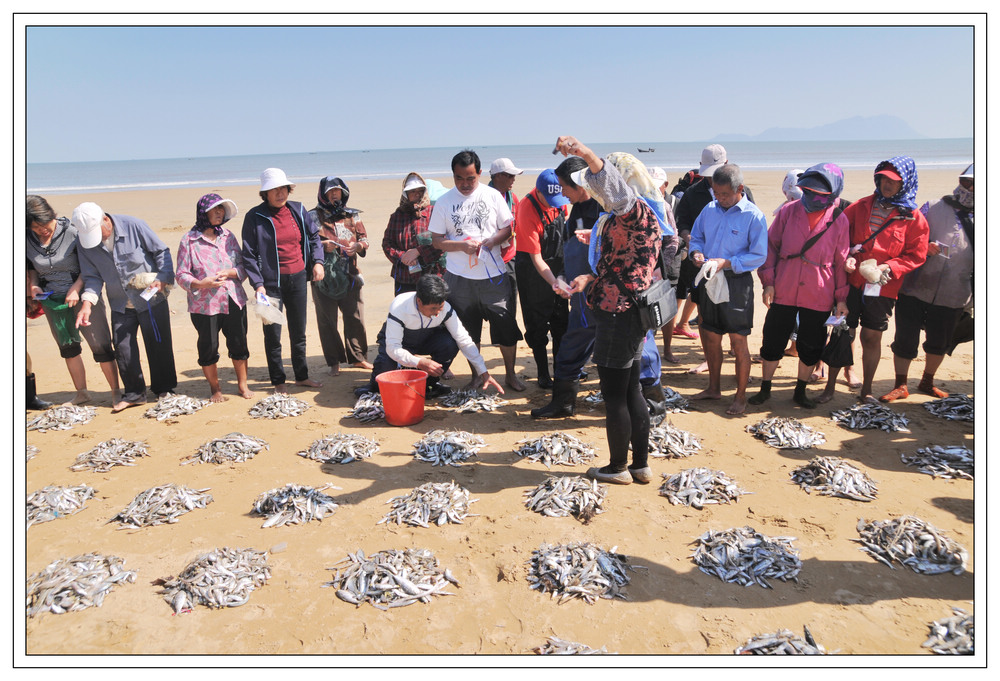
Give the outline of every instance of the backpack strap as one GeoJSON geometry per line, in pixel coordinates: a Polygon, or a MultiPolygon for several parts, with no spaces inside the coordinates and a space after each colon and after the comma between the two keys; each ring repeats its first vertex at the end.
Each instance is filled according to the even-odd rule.
{"type": "Polygon", "coordinates": [[[803,258],[806,252],[815,245],[815,244],[828,230],[839,217],[850,202],[843,199],[839,199],[838,204],[834,210],[831,219],[826,225],[822,231],[811,237],[807,240],[798,254],[784,258],[788,260],[799,258],[803,258]]]}

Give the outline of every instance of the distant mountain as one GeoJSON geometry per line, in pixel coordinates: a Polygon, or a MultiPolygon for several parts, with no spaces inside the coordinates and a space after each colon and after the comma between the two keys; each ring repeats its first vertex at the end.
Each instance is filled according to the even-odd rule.
{"type": "Polygon", "coordinates": [[[811,128],[770,128],[756,135],[734,134],[724,134],[716,136],[714,140],[742,141],[746,140],[761,141],[824,141],[884,139],[922,139],[927,137],[916,132],[905,121],[891,114],[867,117],[858,116],[811,128]]]}

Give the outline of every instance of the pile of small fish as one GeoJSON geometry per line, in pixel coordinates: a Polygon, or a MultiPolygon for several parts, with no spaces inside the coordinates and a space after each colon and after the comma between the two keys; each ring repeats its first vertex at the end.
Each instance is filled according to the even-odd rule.
{"type": "Polygon", "coordinates": [[[30,445],[26,445],[26,461],[30,460],[38,454],[39,450],[36,446],[30,445]]]}
{"type": "Polygon", "coordinates": [[[70,470],[77,471],[90,470],[94,472],[106,472],[115,466],[134,466],[138,457],[148,456],[148,445],[144,442],[113,438],[113,439],[102,442],[87,452],[78,455],[74,464],[70,466],[70,470]]]}
{"type": "Polygon", "coordinates": [[[249,413],[251,417],[273,419],[298,416],[305,412],[309,407],[308,403],[285,393],[274,393],[259,400],[250,408],[249,413]]]}
{"type": "Polygon", "coordinates": [[[252,458],[263,449],[269,449],[269,445],[262,439],[237,432],[233,432],[223,437],[212,440],[202,445],[195,454],[183,461],[181,465],[192,463],[213,463],[218,464],[232,462],[244,462],[252,458]]]}
{"type": "Polygon", "coordinates": [[[866,403],[854,405],[848,409],[831,412],[831,419],[846,428],[858,430],[863,429],[880,429],[887,432],[911,432],[908,428],[908,420],[904,414],[898,414],[888,407],[880,404],[866,403]]]}
{"type": "Polygon", "coordinates": [[[165,421],[174,422],[174,417],[181,415],[192,414],[208,405],[209,401],[178,394],[166,393],[158,399],[155,406],[148,409],[143,415],[147,418],[154,418],[159,421],[165,421]]]}
{"type": "Polygon", "coordinates": [[[700,467],[684,470],[673,475],[663,474],[664,481],[659,490],[659,494],[668,498],[671,504],[692,506],[697,509],[702,509],[704,505],[727,503],[734,501],[747,492],[739,487],[738,484],[721,471],[700,467]]]}
{"type": "Polygon", "coordinates": [[[753,637],[733,652],[737,655],[822,655],[829,654],[823,646],[816,643],[808,628],[804,626],[804,639],[783,628],[776,633],[758,635],[753,637]]]}
{"type": "Polygon", "coordinates": [[[50,408],[27,423],[26,427],[27,431],[37,430],[39,432],[45,432],[49,430],[66,430],[78,425],[89,423],[96,415],[96,408],[92,406],[63,405],[50,408]]]}
{"type": "Polygon", "coordinates": [[[592,648],[584,644],[562,640],[558,637],[550,636],[545,644],[532,649],[536,654],[543,655],[595,655],[614,654],[607,651],[606,646],[603,646],[599,649],[592,648]]]}
{"type": "Polygon", "coordinates": [[[598,405],[603,404],[604,400],[603,395],[601,391],[590,391],[583,399],[583,401],[592,407],[598,405]]]}
{"type": "Polygon", "coordinates": [[[802,566],[797,550],[792,547],[793,537],[768,537],[748,526],[721,531],[709,531],[696,540],[697,546],[692,556],[702,572],[717,576],[725,582],[733,582],[746,586],[756,583],[766,588],[772,588],[765,578],[796,581],[802,566]]]}
{"type": "Polygon", "coordinates": [[[459,413],[471,413],[481,411],[488,412],[495,411],[498,407],[509,403],[497,394],[485,394],[475,390],[457,390],[447,394],[440,399],[442,405],[453,409],[459,413]]]}
{"type": "Polygon", "coordinates": [[[746,431],[770,446],[780,449],[807,449],[826,442],[824,434],[808,426],[793,418],[779,417],[772,417],[746,427],[746,431]]]}
{"type": "Polygon", "coordinates": [[[929,624],[930,632],[929,638],[921,645],[937,654],[970,655],[974,654],[974,616],[962,609],[953,606],[953,616],[929,624]]]}
{"type": "Polygon", "coordinates": [[[549,517],[564,517],[571,515],[586,524],[598,514],[605,511],[602,506],[607,494],[607,485],[598,485],[597,480],[589,480],[582,476],[549,476],[546,480],[535,488],[524,493],[527,498],[525,504],[528,509],[549,517]]]}
{"type": "Polygon", "coordinates": [[[469,516],[469,504],[479,499],[470,499],[470,492],[453,481],[446,483],[425,483],[413,489],[409,494],[395,497],[386,502],[392,505],[392,510],[376,524],[392,521],[399,524],[426,527],[435,524],[439,526],[449,523],[462,524],[463,519],[469,516]]]}
{"type": "Polygon", "coordinates": [[[379,450],[379,444],[375,441],[358,434],[349,434],[339,433],[336,435],[322,438],[313,442],[307,450],[298,452],[300,456],[325,463],[332,463],[345,464],[364,458],[370,458],[372,454],[379,450]]]}
{"type": "Polygon", "coordinates": [[[458,582],[449,569],[441,569],[435,556],[427,549],[382,550],[367,558],[360,549],[329,569],[335,572],[333,579],[322,586],[337,588],[336,596],[346,602],[359,606],[365,601],[380,610],[410,605],[417,602],[429,603],[433,595],[456,595],[446,590],[450,584],[458,586],[458,582]]]}
{"type": "Polygon", "coordinates": [[[51,485],[35,491],[27,498],[26,507],[26,528],[33,524],[50,521],[57,518],[75,514],[84,508],[85,502],[94,496],[96,490],[86,485],[80,485],[69,487],[55,486],[51,485]]]}
{"type": "Polygon", "coordinates": [[[938,417],[951,420],[974,421],[974,403],[973,399],[966,395],[950,395],[948,397],[924,403],[924,407],[934,415],[938,417]]]}
{"type": "Polygon", "coordinates": [[[566,465],[576,465],[590,461],[596,454],[595,448],[572,435],[561,431],[547,434],[534,438],[527,438],[514,443],[518,448],[514,450],[517,455],[545,464],[547,468],[557,464],[566,465]]]}
{"type": "Polygon", "coordinates": [[[667,413],[688,413],[689,401],[684,397],[669,387],[663,387],[665,398],[664,405],[667,413]]]}
{"type": "Polygon", "coordinates": [[[164,587],[158,591],[171,606],[176,614],[191,610],[195,606],[200,604],[212,608],[237,607],[246,603],[254,590],[263,586],[271,576],[270,566],[265,552],[251,549],[239,549],[223,547],[202,555],[187,565],[178,576],[157,579],[152,583],[164,587]]]}
{"type": "Polygon", "coordinates": [[[607,552],[592,543],[576,543],[555,546],[543,544],[533,552],[529,564],[528,580],[531,589],[536,589],[543,593],[550,592],[553,597],[560,596],[559,604],[571,598],[582,598],[589,604],[595,603],[598,598],[627,600],[622,588],[631,581],[625,570],[637,569],[629,565],[627,556],[616,553],[617,547],[613,547],[607,552]]]}
{"type": "Polygon", "coordinates": [[[364,394],[359,397],[348,416],[356,419],[362,422],[368,422],[384,418],[384,409],[382,399],[380,393],[372,391],[364,394]]]}
{"type": "Polygon", "coordinates": [[[27,580],[26,589],[27,616],[32,617],[43,610],[58,614],[86,609],[92,606],[100,607],[105,597],[117,583],[124,581],[135,583],[135,571],[124,570],[124,559],[116,556],[104,556],[94,552],[72,558],[57,560],[46,567],[43,571],[30,576],[27,580]]]}
{"type": "Polygon", "coordinates": [[[894,569],[892,562],[897,561],[916,572],[926,574],[937,574],[952,572],[957,575],[965,571],[968,558],[967,550],[933,526],[916,517],[907,515],[891,520],[867,522],[863,517],[858,521],[857,528],[861,538],[851,540],[863,544],[860,550],[894,569]]]}
{"type": "Polygon", "coordinates": [[[837,496],[865,502],[876,500],[878,492],[877,484],[864,472],[840,458],[832,456],[815,457],[806,464],[794,470],[791,474],[792,481],[808,492],[816,491],[825,496],[837,496]]]}
{"type": "Polygon", "coordinates": [[[702,443],[699,438],[691,433],[680,429],[667,422],[650,429],[649,436],[649,455],[654,457],[667,458],[681,458],[690,456],[702,449],[702,443]]]}
{"type": "Polygon", "coordinates": [[[918,467],[921,472],[937,477],[953,479],[974,479],[974,455],[972,450],[960,445],[946,447],[935,445],[919,449],[914,455],[901,454],[901,459],[904,464],[918,467]]]}
{"type": "Polygon", "coordinates": [[[110,520],[137,527],[143,527],[178,522],[179,516],[187,513],[196,508],[205,508],[213,499],[211,495],[205,493],[209,488],[197,490],[171,483],[164,485],[152,487],[137,495],[131,503],[110,520]]]}
{"type": "Polygon", "coordinates": [[[465,431],[435,429],[431,431],[415,444],[413,454],[416,459],[438,465],[445,465],[460,466],[462,462],[478,453],[485,445],[483,438],[465,431]]]}
{"type": "Polygon", "coordinates": [[[329,484],[319,488],[312,488],[289,483],[283,487],[270,490],[260,495],[253,504],[252,512],[267,517],[261,528],[308,522],[314,519],[322,520],[325,516],[332,515],[339,506],[333,498],[322,492],[327,489],[341,489],[329,484]]]}

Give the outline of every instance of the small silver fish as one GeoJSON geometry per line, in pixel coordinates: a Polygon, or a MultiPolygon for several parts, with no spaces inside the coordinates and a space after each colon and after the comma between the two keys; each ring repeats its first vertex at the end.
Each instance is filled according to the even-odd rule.
{"type": "Polygon", "coordinates": [[[300,416],[309,408],[308,403],[285,393],[274,393],[259,400],[250,408],[249,413],[251,417],[273,419],[300,416]]]}
{"type": "Polygon", "coordinates": [[[77,425],[82,425],[90,422],[96,415],[96,408],[91,406],[63,405],[49,408],[40,415],[30,420],[26,425],[26,430],[31,431],[45,432],[49,430],[65,430],[70,429],[77,425]]]}
{"type": "Polygon", "coordinates": [[[192,414],[210,404],[210,400],[203,400],[179,394],[167,393],[160,396],[154,406],[146,410],[144,414],[145,418],[155,418],[157,421],[175,423],[174,417],[181,415],[192,414]]]}

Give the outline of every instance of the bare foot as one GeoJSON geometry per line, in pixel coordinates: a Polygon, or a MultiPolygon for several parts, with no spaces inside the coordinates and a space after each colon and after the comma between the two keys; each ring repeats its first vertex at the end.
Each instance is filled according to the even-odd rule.
{"type": "Polygon", "coordinates": [[[444,380],[450,380],[454,378],[454,373],[449,369],[442,374],[441,379],[444,380]]]}
{"type": "Polygon", "coordinates": [[[478,377],[474,375],[467,384],[462,387],[462,391],[468,392],[469,391],[478,389],[479,382],[478,377]]]}
{"type": "Polygon", "coordinates": [[[826,390],[813,400],[818,404],[823,404],[828,402],[832,399],[835,394],[833,390],[826,390]]]}
{"type": "Polygon", "coordinates": [[[340,368],[339,364],[331,366],[330,365],[329,371],[329,375],[334,376],[338,376],[340,373],[340,368]]]}
{"type": "Polygon", "coordinates": [[[114,404],[112,408],[112,413],[117,413],[131,407],[141,406],[146,403],[144,401],[138,402],[131,402],[123,400],[114,404]]]}
{"type": "Polygon", "coordinates": [[[87,403],[91,401],[91,396],[88,391],[84,389],[77,392],[77,395],[71,400],[71,404],[78,405],[87,403]]]}
{"type": "Polygon", "coordinates": [[[820,382],[826,378],[826,373],[825,369],[821,369],[813,372],[810,377],[809,382],[812,383],[816,383],[820,382]]]}
{"type": "Polygon", "coordinates": [[[373,365],[369,362],[365,360],[352,364],[353,367],[369,370],[373,369],[373,365]]]}
{"type": "Polygon", "coordinates": [[[215,403],[220,403],[226,401],[228,401],[228,397],[224,396],[221,391],[213,392],[210,398],[210,402],[215,403]]]}
{"type": "Polygon", "coordinates": [[[112,389],[112,405],[122,401],[122,394],[121,390],[117,389],[112,389]]]}
{"type": "Polygon", "coordinates": [[[670,352],[664,354],[662,360],[670,364],[679,364],[681,360],[670,352]]]}
{"type": "Polygon", "coordinates": [[[862,388],[862,382],[852,370],[846,370],[845,373],[844,382],[850,389],[855,390],[862,388]]]}
{"type": "Polygon", "coordinates": [[[294,382],[296,386],[309,387],[317,388],[322,387],[322,383],[307,378],[303,380],[294,382]]]}
{"type": "Polygon", "coordinates": [[[706,360],[696,367],[688,370],[688,374],[700,374],[708,371],[708,365],[706,360]]]}
{"type": "Polygon", "coordinates": [[[246,399],[251,399],[256,395],[253,391],[249,389],[247,385],[238,385],[237,394],[246,399]]]}
{"type": "Polygon", "coordinates": [[[711,399],[716,400],[722,398],[721,392],[715,391],[711,391],[708,389],[706,389],[690,397],[689,399],[694,400],[711,399]]]}
{"type": "Polygon", "coordinates": [[[726,413],[730,415],[739,415],[744,413],[746,409],[747,404],[746,399],[734,399],[732,403],[728,409],[727,407],[726,413]]]}
{"type": "Polygon", "coordinates": [[[858,402],[864,404],[868,404],[881,405],[882,403],[876,398],[870,394],[864,395],[859,395],[858,402]]]}
{"type": "Polygon", "coordinates": [[[280,393],[281,394],[288,394],[286,384],[280,384],[274,386],[274,390],[276,394],[280,393]]]}
{"type": "Polygon", "coordinates": [[[528,386],[515,374],[507,375],[505,379],[505,385],[515,391],[520,392],[525,391],[528,386]]]}

